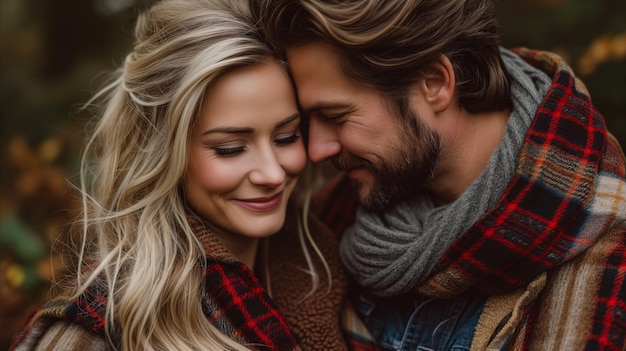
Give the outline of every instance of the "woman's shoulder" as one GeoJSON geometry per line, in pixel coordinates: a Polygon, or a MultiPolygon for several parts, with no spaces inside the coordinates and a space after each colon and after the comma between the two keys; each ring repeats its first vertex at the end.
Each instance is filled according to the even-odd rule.
{"type": "Polygon", "coordinates": [[[33,312],[13,338],[12,344],[9,350],[13,351],[32,350],[45,350],[49,351],[60,350],[73,350],[90,351],[111,350],[110,346],[103,335],[88,329],[82,324],[77,322],[76,319],[68,318],[68,314],[76,307],[75,303],[66,299],[58,298],[47,303],[33,312]]]}

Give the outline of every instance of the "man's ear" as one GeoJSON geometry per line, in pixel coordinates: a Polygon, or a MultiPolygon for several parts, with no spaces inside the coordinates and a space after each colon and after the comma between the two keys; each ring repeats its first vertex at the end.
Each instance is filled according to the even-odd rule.
{"type": "Polygon", "coordinates": [[[430,104],[433,111],[440,112],[448,108],[448,107],[453,101],[455,90],[455,74],[451,62],[445,55],[441,55],[440,59],[431,65],[430,69],[421,81],[421,89],[427,102],[430,104]]]}

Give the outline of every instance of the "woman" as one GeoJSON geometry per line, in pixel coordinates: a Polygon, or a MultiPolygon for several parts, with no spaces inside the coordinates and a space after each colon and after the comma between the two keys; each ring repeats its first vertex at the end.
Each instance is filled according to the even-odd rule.
{"type": "Polygon", "coordinates": [[[100,94],[106,102],[82,161],[81,186],[83,193],[83,235],[77,279],[69,297],[53,300],[37,311],[14,338],[13,350],[220,350],[225,349],[336,350],[345,348],[339,329],[339,308],[345,288],[333,237],[313,219],[303,221],[294,206],[287,202],[307,161],[299,127],[299,115],[292,86],[285,69],[260,40],[243,2],[208,0],[166,0],[157,4],[137,20],[135,44],[114,82],[100,94]]]}

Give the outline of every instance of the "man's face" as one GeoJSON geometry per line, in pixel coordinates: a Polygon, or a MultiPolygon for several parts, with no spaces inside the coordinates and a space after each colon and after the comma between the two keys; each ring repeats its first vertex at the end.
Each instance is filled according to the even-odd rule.
{"type": "Polygon", "coordinates": [[[345,171],[357,186],[361,204],[371,210],[383,210],[392,202],[406,198],[420,189],[424,181],[433,174],[439,155],[439,136],[424,123],[411,107],[405,116],[399,116],[380,94],[373,89],[353,82],[341,72],[337,58],[333,50],[325,44],[315,42],[287,50],[287,54],[302,108],[310,115],[308,152],[313,163],[330,159],[337,168],[345,171]]]}

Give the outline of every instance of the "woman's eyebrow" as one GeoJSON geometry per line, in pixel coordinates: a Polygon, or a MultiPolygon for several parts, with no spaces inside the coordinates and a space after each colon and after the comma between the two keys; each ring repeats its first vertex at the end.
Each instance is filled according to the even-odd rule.
{"type": "Polygon", "coordinates": [[[301,117],[299,112],[297,112],[292,115],[289,116],[281,121],[277,124],[277,128],[281,127],[288,124],[293,121],[301,117]]]}
{"type": "Polygon", "coordinates": [[[240,134],[249,134],[254,133],[255,129],[254,128],[246,127],[217,127],[206,131],[201,134],[204,135],[218,133],[240,134]]]}
{"type": "MultiPolygon", "coordinates": [[[[255,129],[250,127],[217,127],[206,131],[201,134],[204,135],[217,133],[240,134],[251,134],[255,132],[255,129]]],[[[277,124],[277,128],[281,127],[290,123],[300,117],[300,113],[298,112],[289,116],[278,123],[277,124]]]]}

